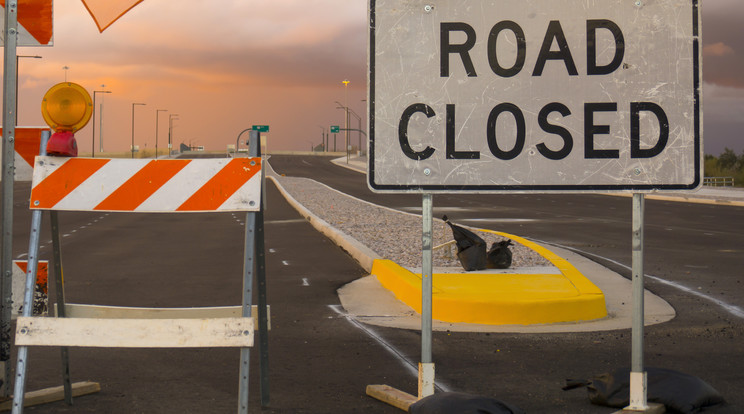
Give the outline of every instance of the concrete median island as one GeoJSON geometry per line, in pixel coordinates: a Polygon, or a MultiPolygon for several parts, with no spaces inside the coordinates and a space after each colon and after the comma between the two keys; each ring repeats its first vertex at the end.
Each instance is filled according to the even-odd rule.
{"type": "MultiPolygon", "coordinates": [[[[460,269],[437,269],[433,275],[433,318],[443,322],[487,324],[515,324],[524,325],[582,321],[604,318],[607,314],[604,293],[567,261],[543,247],[517,236],[494,232],[537,251],[553,266],[520,269],[492,270],[465,272],[460,269]]],[[[421,273],[407,269],[389,260],[375,260],[371,273],[401,301],[420,314],[421,308],[421,273]]]]}

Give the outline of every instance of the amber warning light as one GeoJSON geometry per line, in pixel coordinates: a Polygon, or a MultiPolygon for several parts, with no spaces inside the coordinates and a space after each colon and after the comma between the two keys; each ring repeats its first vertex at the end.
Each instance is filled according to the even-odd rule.
{"type": "Polygon", "coordinates": [[[86,125],[91,117],[93,109],[91,97],[83,87],[77,84],[69,82],[56,84],[46,92],[42,102],[41,110],[45,121],[54,131],[47,145],[47,155],[76,157],[78,153],[74,133],[86,125]]]}

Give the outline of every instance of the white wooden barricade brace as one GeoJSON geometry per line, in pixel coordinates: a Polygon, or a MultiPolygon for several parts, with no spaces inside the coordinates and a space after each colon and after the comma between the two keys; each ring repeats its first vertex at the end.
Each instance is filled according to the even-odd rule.
{"type": "MultiPolygon", "coordinates": [[[[173,159],[157,160],[135,159],[69,158],[38,156],[34,167],[30,205],[34,210],[52,210],[165,213],[196,212],[259,211],[261,192],[261,157],[222,159],[173,159]]],[[[254,326],[253,312],[241,310],[242,306],[210,308],[123,308],[57,303],[66,309],[62,317],[18,317],[15,345],[25,346],[169,348],[190,347],[236,347],[245,348],[253,346],[254,326]]],[[[25,364],[20,364],[16,380],[25,379],[25,364]]]]}

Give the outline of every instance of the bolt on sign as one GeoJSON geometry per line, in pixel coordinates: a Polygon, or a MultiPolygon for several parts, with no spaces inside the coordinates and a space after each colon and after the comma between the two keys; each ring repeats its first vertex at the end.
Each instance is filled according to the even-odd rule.
{"type": "Polygon", "coordinates": [[[456,192],[558,192],[695,190],[702,182],[701,56],[699,0],[370,0],[369,83],[370,149],[368,183],[373,191],[456,192]]]}
{"type": "MultiPolygon", "coordinates": [[[[53,4],[52,0],[17,0],[18,20],[18,29],[17,46],[24,46],[28,47],[39,46],[53,46],[53,4]]],[[[0,0],[0,33],[4,33],[6,0],[0,0]]],[[[4,40],[0,35],[0,46],[4,46],[4,40]]]]}

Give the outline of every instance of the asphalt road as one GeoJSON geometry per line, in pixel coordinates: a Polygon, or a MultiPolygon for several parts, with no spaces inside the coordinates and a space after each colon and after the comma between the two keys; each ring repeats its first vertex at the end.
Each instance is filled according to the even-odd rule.
{"type": "MultiPolygon", "coordinates": [[[[268,183],[266,223],[268,299],[273,311],[269,338],[271,405],[262,411],[258,402],[257,352],[253,352],[251,412],[284,413],[397,413],[401,411],[364,395],[365,385],[385,383],[415,395],[417,382],[411,366],[419,360],[420,336],[417,331],[365,326],[344,318],[335,290],[365,273],[341,250],[311,228],[268,183]]],[[[180,215],[60,213],[67,298],[71,302],[137,306],[205,306],[239,304],[244,228],[239,214],[184,214],[180,215]]],[[[609,413],[615,410],[589,405],[585,390],[561,391],[566,378],[586,378],[630,364],[630,330],[595,333],[539,334],[434,333],[433,350],[438,382],[443,389],[493,396],[534,413],[609,413]]],[[[238,351],[234,350],[166,350],[72,349],[72,379],[99,381],[103,392],[77,399],[73,408],[58,402],[30,409],[26,412],[53,413],[223,413],[234,412],[237,402],[238,351]]],[[[529,195],[488,196],[435,195],[435,215],[448,214],[455,222],[491,228],[568,246],[624,264],[630,265],[630,199],[595,195],[529,195]]],[[[682,285],[731,305],[742,306],[742,236],[737,233],[744,209],[647,201],[647,273],[682,285]]],[[[649,279],[648,287],[671,303],[679,314],[673,321],[646,329],[646,365],[671,368],[703,378],[726,397],[730,405],[711,412],[736,413],[744,411],[743,319],[701,296],[695,296],[670,285],[649,279]]],[[[412,212],[420,208],[420,195],[376,195],[367,190],[364,175],[331,164],[326,157],[272,157],[270,163],[280,174],[308,176],[360,198],[412,212]]],[[[28,391],[60,384],[58,349],[33,349],[30,354],[28,391]]],[[[30,214],[17,206],[15,249],[19,256],[26,250],[30,214]]],[[[17,200],[22,200],[25,189],[19,184],[17,200]]],[[[40,255],[49,258],[48,246],[40,255]]],[[[612,265],[627,274],[621,265],[612,265]]]]}
{"type": "MultiPolygon", "coordinates": [[[[334,412],[395,413],[400,411],[368,397],[363,392],[369,382],[415,383],[415,379],[375,339],[345,318],[335,290],[363,275],[363,271],[342,250],[318,233],[286,203],[274,186],[269,183],[266,218],[266,239],[269,303],[271,307],[271,329],[269,337],[271,408],[262,410],[259,403],[258,350],[252,351],[251,412],[280,413],[330,413],[334,412]]],[[[244,229],[245,214],[96,214],[59,212],[67,302],[132,306],[172,307],[240,305],[241,296],[244,229]]],[[[91,380],[101,383],[102,392],[76,399],[72,408],[61,402],[26,408],[28,413],[233,413],[237,410],[239,351],[234,349],[113,349],[71,348],[71,369],[73,381],[91,380]]],[[[27,391],[61,385],[59,348],[30,348],[27,391]]],[[[19,255],[27,249],[27,239],[30,214],[18,208],[15,220],[21,224],[15,238],[19,255]]],[[[45,223],[42,230],[42,259],[50,259],[49,228],[45,223]]],[[[18,184],[18,200],[28,196],[27,184],[18,184]]]]}
{"type": "MultiPolygon", "coordinates": [[[[742,346],[744,297],[744,235],[740,230],[744,217],[744,208],[738,207],[646,200],[645,243],[647,288],[669,301],[679,314],[673,321],[646,329],[646,365],[674,369],[704,378],[730,401],[729,412],[744,412],[742,361],[744,350],[742,346]]],[[[436,194],[434,198],[434,216],[447,214],[452,221],[511,233],[572,248],[628,277],[631,263],[631,199],[626,197],[586,194],[561,195],[529,194],[492,195],[436,194]]],[[[629,364],[629,330],[601,334],[547,335],[519,335],[506,340],[519,350],[514,361],[520,373],[511,378],[521,383],[536,374],[543,380],[550,375],[587,376],[629,364]],[[547,343],[556,346],[554,350],[541,349],[536,353],[530,352],[536,345],[547,343]],[[538,361],[543,366],[524,373],[522,368],[538,361]]],[[[421,196],[416,194],[374,194],[366,187],[366,176],[332,164],[329,157],[272,156],[270,163],[279,174],[312,178],[353,196],[378,204],[410,212],[420,212],[421,196]]],[[[497,345],[509,335],[496,335],[499,339],[475,334],[479,340],[497,345]]],[[[523,407],[547,413],[548,408],[528,399],[523,407]]],[[[504,372],[497,369],[498,364],[492,365],[500,378],[504,372]]],[[[506,395],[524,394],[511,389],[506,395]]],[[[540,395],[540,391],[532,390],[527,395],[540,395]]],[[[554,396],[558,402],[565,397],[554,396]]]]}

